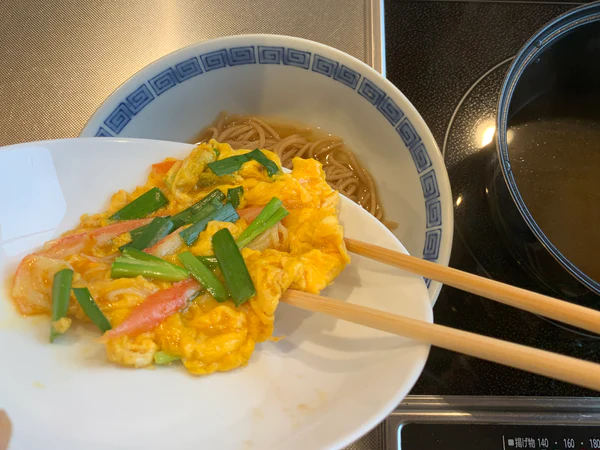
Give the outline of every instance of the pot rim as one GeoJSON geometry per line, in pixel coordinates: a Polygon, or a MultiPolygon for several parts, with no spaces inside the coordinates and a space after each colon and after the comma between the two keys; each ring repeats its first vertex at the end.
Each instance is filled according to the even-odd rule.
{"type": "Polygon", "coordinates": [[[496,147],[497,155],[503,177],[512,198],[524,220],[537,239],[556,260],[573,276],[590,290],[600,295],[600,282],[594,280],[584,273],[565,257],[548,238],[538,225],[525,204],[515,181],[511,168],[508,150],[507,135],[508,112],[515,88],[526,67],[545,49],[566,33],[574,29],[592,22],[600,21],[600,0],[571,10],[554,19],[539,30],[526,42],[516,55],[505,76],[500,93],[497,110],[496,127],[496,147]]]}

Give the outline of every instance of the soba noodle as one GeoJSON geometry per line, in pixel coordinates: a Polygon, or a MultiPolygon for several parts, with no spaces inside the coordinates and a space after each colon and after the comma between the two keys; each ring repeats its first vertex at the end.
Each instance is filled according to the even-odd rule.
{"type": "Polygon", "coordinates": [[[310,128],[303,128],[288,124],[270,123],[259,117],[230,115],[222,111],[211,126],[207,127],[199,134],[197,142],[203,142],[213,139],[230,145],[235,149],[251,149],[258,148],[271,150],[278,154],[284,167],[291,169],[293,157],[316,158],[322,163],[329,185],[350,199],[356,202],[391,229],[397,227],[396,223],[385,220],[383,211],[372,176],[357,160],[355,156],[340,137],[318,133],[310,128]]]}

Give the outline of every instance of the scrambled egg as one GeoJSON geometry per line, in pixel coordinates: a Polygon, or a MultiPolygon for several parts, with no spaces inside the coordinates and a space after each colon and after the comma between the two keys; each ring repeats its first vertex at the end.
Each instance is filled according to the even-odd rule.
{"type": "MultiPolygon", "coordinates": [[[[77,236],[112,224],[110,216],[151,188],[158,187],[169,200],[168,205],[153,213],[150,217],[176,214],[198,201],[217,187],[224,193],[235,186],[243,186],[244,193],[238,209],[241,217],[236,223],[210,222],[190,248],[184,242],[171,254],[160,256],[172,263],[181,265],[176,255],[187,250],[196,255],[212,255],[211,236],[225,226],[236,239],[250,223],[242,212],[258,210],[274,197],[281,199],[289,215],[241,251],[257,293],[247,302],[237,308],[231,300],[220,303],[207,293],[201,294],[180,311],[169,316],[150,331],[110,339],[105,343],[108,360],[124,366],[143,367],[153,364],[154,354],[160,350],[179,358],[188,371],[195,374],[203,374],[234,369],[247,363],[256,344],[272,338],[274,316],[281,295],[289,288],[317,293],[333,281],[349,261],[338,219],[339,194],[328,186],[320,162],[295,158],[292,173],[269,176],[264,166],[254,161],[247,162],[235,174],[218,177],[207,168],[207,163],[245,153],[250,150],[232,150],[229,145],[212,141],[198,146],[183,160],[168,159],[154,165],[146,183],[130,193],[120,191],[114,194],[106,213],[82,216],[80,225],[65,236],[77,236]]],[[[110,278],[110,265],[119,254],[119,247],[132,239],[128,232],[103,241],[92,233],[79,245],[51,255],[40,253],[29,255],[18,269],[13,292],[17,305],[24,314],[49,313],[52,307],[51,290],[52,276],[60,269],[67,267],[74,269],[73,287],[87,287],[98,305],[114,327],[127,318],[133,309],[153,293],[170,287],[172,283],[144,278],[110,278]]],[[[89,320],[71,294],[68,316],[89,320]]],[[[281,168],[280,161],[273,152],[262,152],[281,168]]],[[[54,325],[66,329],[70,324],[70,318],[54,325]]]]}

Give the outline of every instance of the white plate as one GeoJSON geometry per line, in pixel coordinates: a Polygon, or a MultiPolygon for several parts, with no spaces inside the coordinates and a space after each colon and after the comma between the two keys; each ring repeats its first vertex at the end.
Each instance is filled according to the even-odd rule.
{"type": "MultiPolygon", "coordinates": [[[[150,370],[132,370],[115,366],[106,361],[103,348],[91,340],[99,334],[79,324],[55,345],[48,344],[48,317],[20,318],[4,289],[0,295],[0,347],[3,353],[0,374],[0,409],[6,410],[14,425],[12,449],[103,450],[108,448],[127,449],[316,449],[339,448],[352,442],[383,420],[411,389],[424,365],[429,347],[399,337],[281,305],[277,311],[275,335],[287,336],[282,342],[259,344],[248,366],[231,372],[195,378],[177,365],[150,370]]],[[[114,139],[75,139],[22,144],[0,149],[0,167],[11,167],[0,179],[0,232],[0,276],[5,287],[21,258],[47,240],[76,225],[82,212],[98,212],[106,207],[110,195],[119,188],[130,189],[144,181],[150,164],[169,156],[183,156],[190,150],[190,145],[157,141],[114,139]]],[[[351,264],[323,294],[432,322],[432,312],[425,286],[420,278],[353,255],[351,264]]],[[[386,228],[350,201],[342,201],[341,218],[347,235],[404,252],[404,248],[386,228]]]]}
{"type": "MultiPolygon", "coordinates": [[[[442,156],[429,129],[417,111],[398,89],[376,71],[347,54],[322,44],[294,37],[271,35],[245,35],[217,39],[195,44],[170,54],[152,63],[137,73],[111,94],[90,119],[80,136],[114,136],[157,139],[193,143],[200,129],[213,121],[219,111],[262,115],[308,124],[342,136],[374,176],[389,219],[400,223],[395,234],[411,254],[444,265],[448,265],[453,235],[453,209],[450,185],[442,156]]],[[[437,298],[441,283],[427,281],[432,302],[437,298]]],[[[414,61],[407,61],[405,70],[409,70],[414,61]]]]}

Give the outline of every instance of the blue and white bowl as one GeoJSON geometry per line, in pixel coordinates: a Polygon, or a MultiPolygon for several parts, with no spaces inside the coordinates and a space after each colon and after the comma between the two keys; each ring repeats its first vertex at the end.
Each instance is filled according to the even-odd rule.
{"type": "MultiPolygon", "coordinates": [[[[322,128],[328,132],[342,136],[375,178],[388,219],[400,223],[395,234],[411,254],[445,265],[449,262],[453,233],[453,213],[450,186],[443,159],[430,131],[417,111],[398,89],[373,69],[347,54],[319,43],[292,37],[272,35],[244,35],[223,38],[195,44],[170,54],[150,64],[121,85],[97,110],[81,132],[82,137],[111,136],[158,139],[192,143],[202,128],[212,122],[220,111],[280,118],[322,128]]],[[[426,280],[432,302],[436,299],[442,284],[438,282],[426,280]]]]}

